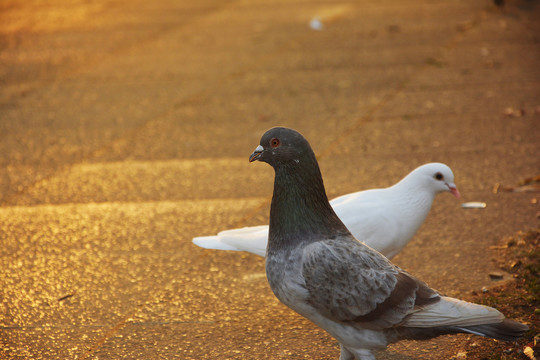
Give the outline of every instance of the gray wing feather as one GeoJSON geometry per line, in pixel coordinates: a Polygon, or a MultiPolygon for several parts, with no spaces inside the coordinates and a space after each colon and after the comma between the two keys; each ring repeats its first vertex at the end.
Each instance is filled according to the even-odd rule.
{"type": "Polygon", "coordinates": [[[302,260],[302,273],[309,296],[308,302],[325,316],[337,321],[361,323],[365,326],[376,329],[386,328],[400,323],[415,307],[438,301],[438,294],[424,284],[393,265],[384,257],[377,252],[357,241],[331,240],[325,240],[308,245],[304,249],[302,260]]]}

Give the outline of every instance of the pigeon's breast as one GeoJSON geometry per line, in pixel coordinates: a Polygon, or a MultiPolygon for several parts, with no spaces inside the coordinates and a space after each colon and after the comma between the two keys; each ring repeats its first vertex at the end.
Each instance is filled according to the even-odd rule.
{"type": "Polygon", "coordinates": [[[277,298],[286,305],[298,312],[302,312],[302,308],[307,304],[306,300],[310,294],[306,288],[301,268],[301,260],[300,251],[288,251],[268,252],[266,260],[266,272],[268,281],[271,288],[277,298]]]}

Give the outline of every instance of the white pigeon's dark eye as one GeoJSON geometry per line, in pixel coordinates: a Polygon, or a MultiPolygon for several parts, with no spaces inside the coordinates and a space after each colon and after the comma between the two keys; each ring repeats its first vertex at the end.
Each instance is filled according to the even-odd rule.
{"type": "Polygon", "coordinates": [[[280,143],[279,139],[275,138],[272,138],[270,141],[270,146],[273,148],[279,147],[280,143]]]}
{"type": "Polygon", "coordinates": [[[435,179],[437,180],[441,180],[445,177],[439,172],[437,172],[434,176],[435,179]]]}

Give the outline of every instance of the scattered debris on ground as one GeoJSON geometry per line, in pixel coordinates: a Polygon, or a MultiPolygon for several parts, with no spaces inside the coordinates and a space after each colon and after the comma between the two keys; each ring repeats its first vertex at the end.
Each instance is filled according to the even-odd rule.
{"type": "Polygon", "coordinates": [[[494,185],[493,190],[494,193],[498,193],[499,191],[506,192],[540,192],[540,175],[536,175],[538,176],[530,177],[526,178],[518,182],[517,186],[506,185],[502,185],[498,183],[494,185]]]}
{"type": "Polygon", "coordinates": [[[497,261],[501,269],[509,273],[514,277],[515,281],[507,282],[489,289],[485,292],[473,292],[472,301],[497,308],[508,317],[526,323],[530,329],[519,342],[512,343],[504,342],[471,336],[468,346],[459,352],[467,355],[464,359],[500,360],[521,359],[540,360],[540,228],[524,232],[518,232],[512,236],[502,239],[500,245],[493,247],[497,256],[497,261]]]}

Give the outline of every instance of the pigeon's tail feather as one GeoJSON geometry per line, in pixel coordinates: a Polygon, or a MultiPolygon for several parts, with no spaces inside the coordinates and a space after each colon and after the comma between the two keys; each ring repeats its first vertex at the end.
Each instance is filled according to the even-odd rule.
{"type": "Polygon", "coordinates": [[[425,340],[434,338],[443,335],[460,333],[464,331],[455,327],[449,326],[440,326],[438,327],[427,328],[413,327],[401,327],[389,329],[386,332],[387,338],[390,344],[391,343],[401,340],[425,340]]]}
{"type": "Polygon", "coordinates": [[[239,251],[244,251],[265,257],[268,235],[268,226],[255,226],[253,227],[248,227],[237,229],[223,231],[217,234],[221,242],[239,251]]]}
{"type": "Polygon", "coordinates": [[[426,306],[411,315],[402,325],[397,333],[398,337],[409,339],[424,339],[444,334],[458,333],[463,332],[489,337],[500,340],[513,341],[522,336],[529,328],[525,325],[520,323],[506,318],[497,310],[493,308],[456,299],[442,296],[440,301],[426,306]]]}
{"type": "Polygon", "coordinates": [[[191,240],[196,245],[203,248],[221,250],[225,250],[240,251],[240,249],[225,243],[221,241],[220,236],[204,236],[200,237],[196,237],[191,240]]]}
{"type": "Polygon", "coordinates": [[[222,231],[213,236],[194,237],[192,241],[197,246],[209,249],[221,250],[244,251],[252,253],[261,256],[265,257],[268,234],[268,226],[256,226],[252,227],[247,227],[222,231]]]}
{"type": "Polygon", "coordinates": [[[525,325],[516,321],[508,319],[504,319],[501,323],[490,324],[462,327],[457,327],[457,328],[466,332],[474,334],[493,338],[498,340],[509,341],[515,341],[519,339],[529,328],[525,325]]]}
{"type": "Polygon", "coordinates": [[[429,328],[411,327],[400,327],[391,329],[387,333],[389,342],[394,342],[400,340],[427,340],[442,335],[461,333],[468,333],[504,341],[515,341],[522,337],[529,328],[525,325],[516,321],[508,319],[504,319],[503,321],[496,323],[463,327],[453,326],[441,326],[429,328]]]}
{"type": "Polygon", "coordinates": [[[414,312],[407,318],[403,324],[406,327],[421,327],[429,328],[445,326],[452,326],[464,328],[477,325],[498,323],[504,320],[504,315],[495,309],[490,307],[472,303],[448,297],[442,296],[439,301],[421,308],[414,312]]]}

